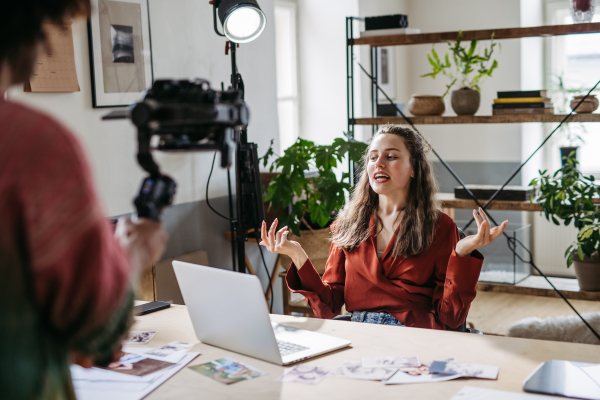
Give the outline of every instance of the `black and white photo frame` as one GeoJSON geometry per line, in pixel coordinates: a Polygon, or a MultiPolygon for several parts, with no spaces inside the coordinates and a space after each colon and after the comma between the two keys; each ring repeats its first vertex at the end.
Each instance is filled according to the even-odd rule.
{"type": "Polygon", "coordinates": [[[149,0],[92,0],[92,13],[88,23],[88,30],[93,108],[124,107],[136,102],[147,88],[151,87],[154,79],[153,74],[149,10],[149,0]]]}

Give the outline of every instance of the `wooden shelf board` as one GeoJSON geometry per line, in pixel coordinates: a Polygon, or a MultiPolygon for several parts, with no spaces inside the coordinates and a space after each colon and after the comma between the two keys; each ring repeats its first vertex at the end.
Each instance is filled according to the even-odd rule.
{"type": "MultiPolygon", "coordinates": [[[[517,201],[495,200],[486,208],[489,210],[525,211],[542,211],[542,206],[538,203],[532,203],[528,201],[517,201]]],[[[453,193],[437,193],[436,198],[442,202],[441,206],[444,208],[467,209],[474,209],[478,207],[475,201],[467,199],[456,199],[453,193]]],[[[483,206],[487,200],[478,200],[483,206]]]]}
{"type": "MultiPolygon", "coordinates": [[[[476,290],[480,291],[526,295],[549,297],[560,297],[541,276],[531,276],[516,285],[483,282],[479,282],[476,290]]],[[[553,284],[557,287],[566,298],[571,299],[596,301],[600,300],[600,292],[588,292],[579,290],[579,286],[576,279],[568,278],[549,278],[553,284]]]]}
{"type": "MultiPolygon", "coordinates": [[[[580,23],[582,24],[555,25],[532,27],[478,30],[462,31],[462,41],[479,40],[489,40],[494,33],[494,40],[499,39],[513,39],[529,37],[552,36],[573,34],[596,33],[600,33],[600,23],[580,23]]],[[[449,41],[456,41],[458,35],[458,31],[453,31],[449,32],[442,32],[402,35],[390,35],[367,37],[353,39],[350,43],[356,45],[369,45],[372,47],[418,44],[428,44],[449,41]]]]}
{"type": "MultiPolygon", "coordinates": [[[[566,115],[560,114],[541,114],[537,115],[504,115],[482,116],[407,116],[414,125],[439,124],[491,124],[514,123],[542,122],[549,123],[557,123],[562,121],[566,115]]],[[[387,123],[406,125],[409,123],[402,117],[371,117],[369,118],[359,118],[355,119],[355,125],[383,125],[387,123]]],[[[569,117],[566,122],[600,122],[600,114],[592,113],[585,114],[574,114],[569,117]]]]}

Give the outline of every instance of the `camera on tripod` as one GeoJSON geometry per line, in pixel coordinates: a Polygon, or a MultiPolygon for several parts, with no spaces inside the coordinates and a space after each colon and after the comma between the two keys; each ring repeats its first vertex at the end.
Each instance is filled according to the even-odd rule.
{"type": "Polygon", "coordinates": [[[130,118],[138,130],[138,151],[137,158],[141,167],[150,174],[143,182],[138,195],[134,201],[138,216],[158,220],[164,207],[171,205],[176,189],[176,183],[169,177],[161,173],[159,167],[152,157],[151,150],[175,152],[206,151],[219,151],[221,155],[221,167],[227,168],[231,165],[235,155],[238,131],[247,127],[248,123],[249,113],[240,91],[233,89],[218,91],[211,89],[209,82],[201,79],[191,81],[185,80],[157,80],[145,94],[141,101],[132,105],[126,115],[119,114],[105,117],[105,119],[130,118]],[[157,144],[151,139],[158,136],[157,144]]]}

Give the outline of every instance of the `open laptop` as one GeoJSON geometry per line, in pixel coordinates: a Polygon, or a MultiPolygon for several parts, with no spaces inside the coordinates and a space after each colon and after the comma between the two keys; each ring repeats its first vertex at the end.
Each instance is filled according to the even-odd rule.
{"type": "Polygon", "coordinates": [[[268,309],[260,281],[256,276],[229,271],[177,261],[173,261],[173,267],[197,337],[203,343],[212,345],[281,365],[287,365],[349,346],[351,341],[275,323],[270,321],[268,309]]]}

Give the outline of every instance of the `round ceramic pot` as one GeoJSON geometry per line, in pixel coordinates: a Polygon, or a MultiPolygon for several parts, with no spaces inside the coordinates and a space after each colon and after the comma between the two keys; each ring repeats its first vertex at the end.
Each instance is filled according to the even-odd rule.
{"type": "Polygon", "coordinates": [[[600,291],[600,257],[598,254],[594,254],[591,258],[585,257],[583,261],[579,260],[576,255],[573,263],[576,276],[579,282],[580,290],[585,291],[600,291]]]}
{"type": "MultiPolygon", "coordinates": [[[[599,99],[594,95],[590,95],[580,104],[575,111],[577,114],[584,113],[591,113],[597,109],[599,105],[599,99]]],[[[571,108],[574,109],[585,96],[575,96],[570,104],[571,108]]]]}
{"type": "Polygon", "coordinates": [[[451,104],[453,109],[457,115],[474,115],[477,111],[480,105],[480,93],[476,90],[464,87],[458,90],[452,91],[451,96],[451,104]]]}
{"type": "Polygon", "coordinates": [[[412,95],[408,103],[408,108],[412,115],[442,115],[445,110],[445,106],[443,98],[441,96],[427,95],[412,95]]]}

